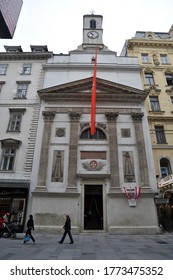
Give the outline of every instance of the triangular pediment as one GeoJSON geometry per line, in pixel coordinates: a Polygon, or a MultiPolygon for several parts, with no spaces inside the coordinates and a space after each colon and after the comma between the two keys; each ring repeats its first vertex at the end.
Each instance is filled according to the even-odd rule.
{"type": "MultiPolygon", "coordinates": [[[[38,93],[41,99],[44,100],[50,101],[56,99],[60,99],[65,101],[65,99],[70,100],[76,100],[76,98],[81,100],[81,101],[85,99],[86,100],[91,98],[92,86],[93,81],[93,77],[89,77],[89,78],[78,80],[71,82],[66,83],[43,89],[38,91],[38,93]]],[[[97,78],[96,82],[97,86],[97,99],[103,99],[103,101],[109,99],[113,100],[115,98],[121,100],[119,99],[139,98],[143,100],[145,100],[147,94],[145,91],[124,85],[106,80],[105,79],[97,78]]]]}

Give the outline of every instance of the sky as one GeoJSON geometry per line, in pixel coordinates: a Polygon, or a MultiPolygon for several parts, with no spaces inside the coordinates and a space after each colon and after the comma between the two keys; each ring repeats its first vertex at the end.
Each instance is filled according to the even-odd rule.
{"type": "Polygon", "coordinates": [[[13,39],[0,39],[0,52],[5,52],[4,45],[11,46],[16,46],[20,45],[24,51],[31,51],[30,46],[33,45],[47,45],[49,51],[51,51],[55,54],[62,53],[67,54],[82,44],[83,36],[83,15],[90,14],[93,10],[94,14],[103,16],[103,43],[112,51],[116,51],[118,56],[120,54],[126,39],[129,39],[135,36],[136,31],[147,31],[168,32],[173,24],[173,0],[108,0],[104,1],[100,0],[23,0],[23,4],[22,8],[13,39]]]}

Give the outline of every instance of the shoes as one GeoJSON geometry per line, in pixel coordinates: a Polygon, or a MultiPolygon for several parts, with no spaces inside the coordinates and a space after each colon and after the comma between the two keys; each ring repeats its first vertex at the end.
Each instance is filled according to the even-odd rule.
{"type": "Polygon", "coordinates": [[[69,244],[74,244],[74,242],[70,242],[69,244]]]}
{"type": "Polygon", "coordinates": [[[57,242],[60,244],[62,244],[62,242],[60,241],[57,242]]]}

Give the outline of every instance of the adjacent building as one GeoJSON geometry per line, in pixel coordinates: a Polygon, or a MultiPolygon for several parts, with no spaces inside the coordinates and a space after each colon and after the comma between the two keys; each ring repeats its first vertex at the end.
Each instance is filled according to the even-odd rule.
{"type": "Polygon", "coordinates": [[[165,231],[173,231],[173,192],[172,187],[173,159],[173,25],[168,32],[137,31],[134,37],[126,41],[123,49],[121,55],[128,57],[132,56],[136,56],[142,68],[141,74],[141,78],[144,90],[148,92],[148,96],[145,103],[147,114],[154,161],[155,169],[155,175],[158,182],[158,194],[155,198],[160,223],[165,231]]]}
{"type": "Polygon", "coordinates": [[[5,39],[12,39],[16,28],[19,17],[23,3],[23,0],[1,0],[0,3],[0,38],[5,39]]]}
{"type": "Polygon", "coordinates": [[[40,106],[40,99],[37,92],[38,89],[42,88],[44,79],[43,63],[53,54],[48,51],[46,46],[31,46],[31,52],[23,52],[21,46],[5,46],[5,51],[0,53],[0,215],[2,215],[6,212],[10,212],[10,218],[19,221],[21,231],[24,227],[27,208],[29,212],[32,197],[30,191],[32,167],[35,148],[35,144],[40,106]]]}
{"type": "Polygon", "coordinates": [[[156,233],[160,232],[158,225],[156,206],[154,202],[154,194],[157,188],[147,116],[145,106],[145,101],[149,92],[143,90],[140,73],[141,68],[136,57],[117,56],[116,52],[110,51],[103,43],[102,15],[84,15],[83,20],[83,42],[76,50],[71,51],[67,54],[54,54],[42,65],[45,75],[43,86],[37,91],[41,103],[34,157],[30,190],[32,198],[31,211],[35,220],[35,228],[40,231],[60,232],[64,221],[64,215],[68,213],[72,217],[72,232],[80,232],[89,231],[93,232],[104,231],[111,234],[130,233],[156,233]],[[93,80],[93,71],[96,48],[98,48],[97,67],[97,94],[96,117],[96,133],[91,135],[90,128],[91,92],[93,80]]]}

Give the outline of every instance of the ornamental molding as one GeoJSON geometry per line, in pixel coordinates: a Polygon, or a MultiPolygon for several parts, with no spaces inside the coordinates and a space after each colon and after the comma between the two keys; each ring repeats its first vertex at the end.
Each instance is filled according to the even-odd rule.
{"type": "Polygon", "coordinates": [[[105,117],[106,117],[108,121],[116,121],[119,114],[117,113],[109,112],[111,113],[105,113],[105,117]]]}
{"type": "Polygon", "coordinates": [[[69,112],[68,115],[70,119],[70,121],[78,121],[80,119],[81,115],[81,113],[77,112],[69,112]]]}
{"type": "Polygon", "coordinates": [[[99,171],[103,169],[103,167],[107,164],[100,161],[92,160],[91,161],[83,162],[82,164],[83,168],[87,170],[88,171],[99,171]]]}
{"type": "Polygon", "coordinates": [[[149,93],[149,94],[156,95],[160,94],[161,90],[162,89],[158,89],[156,85],[152,85],[149,87],[145,88],[145,91],[149,93]]]}
{"type": "MultiPolygon", "coordinates": [[[[90,127],[90,123],[88,122],[84,122],[86,123],[80,123],[80,129],[81,131],[85,130],[85,129],[90,127]]],[[[104,130],[105,131],[107,131],[107,128],[105,123],[103,123],[97,122],[96,124],[96,128],[100,128],[104,130]]]]}
{"type": "Polygon", "coordinates": [[[55,111],[43,111],[42,114],[45,121],[53,121],[54,117],[56,113],[55,111]]]}
{"type": "Polygon", "coordinates": [[[133,121],[142,122],[142,119],[144,115],[143,113],[133,113],[132,111],[131,116],[133,120],[133,121]]]}
{"type": "Polygon", "coordinates": [[[171,88],[166,89],[166,91],[165,92],[169,94],[173,94],[173,86],[169,87],[171,88]]]}

